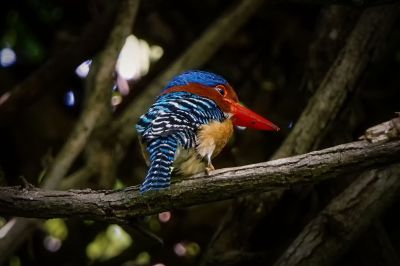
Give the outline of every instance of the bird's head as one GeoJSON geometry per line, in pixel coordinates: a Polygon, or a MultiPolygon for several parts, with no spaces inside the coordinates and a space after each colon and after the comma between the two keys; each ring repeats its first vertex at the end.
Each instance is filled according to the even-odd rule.
{"type": "Polygon", "coordinates": [[[181,91],[188,92],[213,100],[226,115],[231,118],[234,125],[239,126],[252,128],[260,130],[278,131],[280,127],[278,127],[268,120],[240,104],[236,93],[230,85],[222,76],[209,72],[196,70],[192,70],[183,73],[177,76],[162,90],[161,94],[165,94],[173,92],[177,92],[181,91]]]}

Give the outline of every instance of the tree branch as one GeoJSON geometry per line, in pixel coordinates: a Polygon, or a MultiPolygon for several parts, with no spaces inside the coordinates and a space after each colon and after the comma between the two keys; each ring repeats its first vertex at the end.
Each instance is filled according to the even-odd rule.
{"type": "MultiPolygon", "coordinates": [[[[381,46],[389,32],[398,14],[398,8],[394,5],[371,8],[364,11],[348,38],[344,47],[336,58],[316,92],[310,100],[293,129],[273,158],[279,158],[304,153],[316,148],[334,122],[339,112],[352,93],[365,70],[372,60],[375,53],[381,46]]],[[[237,202],[237,205],[229,209],[223,221],[214,236],[210,246],[203,259],[203,265],[208,265],[215,257],[229,249],[241,249],[245,245],[253,230],[266,213],[281,199],[282,193],[276,192],[267,194],[253,195],[237,202]],[[246,223],[246,227],[241,226],[246,223]]]]}
{"type": "Polygon", "coordinates": [[[208,176],[195,176],[172,185],[171,189],[143,195],[139,194],[137,187],[132,187],[117,191],[72,190],[68,191],[48,191],[41,189],[37,189],[14,187],[0,187],[0,212],[12,215],[43,218],[64,217],[80,217],[86,219],[123,223],[139,216],[154,214],[165,210],[231,198],[244,194],[290,188],[296,185],[314,183],[357,170],[380,166],[400,161],[400,140],[395,140],[382,144],[378,143],[372,144],[366,141],[361,141],[345,144],[306,154],[257,164],[219,170],[208,176]]]}
{"type": "Polygon", "coordinates": [[[87,25],[77,40],[72,43],[65,49],[51,58],[37,70],[31,74],[28,78],[8,92],[5,93],[7,100],[2,104],[0,104],[0,120],[2,124],[11,120],[14,116],[16,112],[20,112],[28,107],[36,100],[48,90],[53,89],[55,83],[59,83],[64,81],[66,77],[70,76],[65,73],[72,73],[75,68],[82,62],[90,57],[101,48],[108,36],[117,10],[115,4],[110,4],[108,9],[99,17],[87,25]]]}
{"type": "Polygon", "coordinates": [[[198,68],[207,62],[218,50],[224,44],[241,28],[246,21],[254,15],[265,0],[240,0],[235,6],[228,10],[206,29],[206,31],[194,42],[188,47],[184,53],[180,56],[164,71],[152,82],[149,84],[142,94],[137,97],[113,124],[110,133],[117,146],[121,146],[117,150],[122,152],[121,157],[123,156],[127,146],[132,140],[136,136],[136,132],[132,126],[136,123],[139,117],[151,104],[159,93],[161,88],[174,76],[179,73],[188,69],[198,68]]]}
{"type": "Polygon", "coordinates": [[[109,101],[111,94],[110,88],[112,87],[113,79],[112,73],[114,72],[116,61],[125,39],[131,32],[133,24],[139,4],[139,0],[127,0],[120,3],[119,14],[116,20],[115,24],[105,48],[100,55],[98,59],[101,63],[98,68],[94,69],[95,73],[89,75],[94,77],[93,86],[87,104],[70,136],[60,151],[46,176],[44,187],[51,189],[56,188],[71,166],[75,159],[81,152],[94,128],[97,126],[102,116],[110,112],[109,101]]]}
{"type": "Polygon", "coordinates": [[[316,148],[320,139],[318,136],[326,133],[345,101],[354,90],[357,82],[364,71],[371,61],[373,61],[376,54],[390,31],[392,26],[399,14],[399,4],[394,5],[371,8],[364,11],[361,15],[355,27],[347,40],[345,46],[338,56],[317,90],[304,110],[292,132],[285,140],[281,147],[274,156],[276,158],[287,156],[290,154],[300,154],[316,148]],[[322,117],[328,119],[318,119],[322,117]]]}
{"type": "MultiPolygon", "coordinates": [[[[104,51],[97,57],[100,62],[98,69],[95,69],[96,75],[93,79],[93,87],[84,110],[72,133],[55,159],[52,166],[47,174],[43,187],[53,189],[59,186],[60,181],[68,171],[70,167],[83,148],[92,131],[98,124],[102,116],[107,113],[109,108],[110,90],[113,79],[112,75],[117,56],[122,46],[126,36],[130,34],[139,4],[139,0],[125,0],[118,4],[118,14],[104,51]]],[[[20,245],[33,230],[38,221],[31,219],[21,219],[17,218],[0,242],[0,265],[11,255],[14,249],[20,245]]]]}
{"type": "Polygon", "coordinates": [[[331,202],[319,215],[308,224],[275,265],[333,265],[358,237],[372,222],[381,213],[397,198],[400,187],[400,180],[398,174],[400,170],[400,164],[395,164],[385,169],[369,171],[363,174],[341,194],[331,201],[331,202]]]}

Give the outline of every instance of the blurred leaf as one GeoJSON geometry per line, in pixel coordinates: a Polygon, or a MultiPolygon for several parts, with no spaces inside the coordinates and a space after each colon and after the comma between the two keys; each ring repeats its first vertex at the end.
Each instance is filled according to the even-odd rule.
{"type": "Polygon", "coordinates": [[[126,187],[126,185],[119,179],[116,180],[113,190],[114,189],[121,189],[126,187]]]}
{"type": "Polygon", "coordinates": [[[141,252],[143,253],[139,253],[135,261],[136,264],[139,265],[148,265],[150,263],[151,257],[149,253],[147,252],[141,252]]]}
{"type": "Polygon", "coordinates": [[[61,240],[65,240],[67,238],[68,234],[68,230],[67,226],[64,221],[64,220],[57,218],[55,219],[50,219],[45,222],[44,225],[45,230],[49,233],[48,234],[56,238],[61,240]]]}
{"type": "Polygon", "coordinates": [[[3,36],[0,40],[0,45],[4,47],[11,47],[15,49],[17,53],[21,54],[31,63],[37,63],[44,60],[45,54],[45,50],[42,44],[36,34],[32,31],[31,27],[19,14],[14,11],[10,11],[7,15],[6,22],[5,32],[3,36]]]}
{"type": "Polygon", "coordinates": [[[19,257],[15,256],[13,256],[12,258],[11,256],[10,263],[9,265],[12,266],[21,266],[21,262],[19,257]]]}
{"type": "Polygon", "coordinates": [[[120,226],[116,225],[110,225],[106,230],[98,234],[94,240],[87,246],[86,253],[88,257],[92,260],[105,260],[109,259],[118,255],[132,244],[132,240],[129,234],[126,233],[120,226]]]}
{"type": "Polygon", "coordinates": [[[199,245],[198,244],[194,242],[190,242],[186,247],[188,257],[189,256],[193,256],[192,257],[196,256],[200,253],[200,249],[201,250],[199,245]]]}
{"type": "Polygon", "coordinates": [[[158,215],[157,217],[153,217],[149,220],[148,224],[151,231],[155,232],[159,232],[161,229],[161,225],[158,219],[158,215]]]}

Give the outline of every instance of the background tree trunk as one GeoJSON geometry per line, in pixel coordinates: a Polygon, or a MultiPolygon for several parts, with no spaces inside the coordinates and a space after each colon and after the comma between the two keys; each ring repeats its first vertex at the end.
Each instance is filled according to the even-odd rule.
{"type": "Polygon", "coordinates": [[[352,265],[399,265],[398,205],[400,149],[399,138],[400,118],[394,118],[400,98],[399,19],[400,5],[395,1],[376,0],[356,1],[283,0],[193,1],[149,1],[125,0],[114,3],[102,1],[43,2],[10,3],[0,10],[0,174],[0,265],[352,265]],[[249,130],[236,132],[234,138],[214,163],[219,169],[208,176],[199,175],[182,180],[175,180],[170,190],[144,195],[137,193],[137,186],[147,171],[136,143],[135,123],[170,79],[179,72],[197,68],[206,69],[223,75],[236,90],[241,102],[277,123],[282,129],[280,133],[268,133],[249,130]],[[143,50],[132,52],[131,64],[141,76],[136,79],[124,80],[115,66],[126,37],[132,33],[143,50]],[[78,78],[75,68],[90,58],[91,62],[89,76],[78,78]]]}

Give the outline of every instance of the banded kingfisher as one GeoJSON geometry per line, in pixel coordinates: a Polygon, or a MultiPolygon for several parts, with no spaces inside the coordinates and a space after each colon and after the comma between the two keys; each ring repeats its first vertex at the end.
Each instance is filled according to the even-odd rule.
{"type": "Polygon", "coordinates": [[[279,131],[278,127],[271,122],[240,104],[233,88],[222,76],[213,73],[197,70],[191,70],[183,73],[172,79],[162,91],[147,113],[141,116],[136,126],[143,155],[149,167],[146,177],[140,188],[141,193],[154,190],[169,188],[172,171],[185,176],[203,172],[209,172],[213,170],[212,159],[219,154],[233,134],[233,126],[247,127],[260,130],[279,131]]]}

